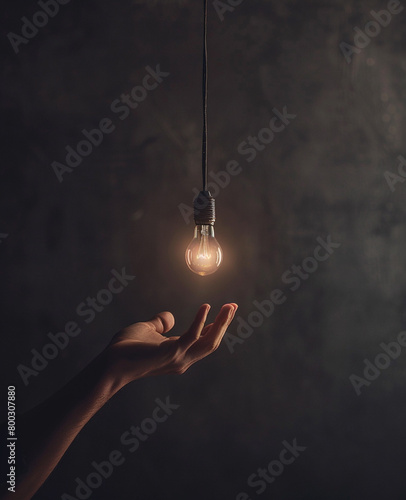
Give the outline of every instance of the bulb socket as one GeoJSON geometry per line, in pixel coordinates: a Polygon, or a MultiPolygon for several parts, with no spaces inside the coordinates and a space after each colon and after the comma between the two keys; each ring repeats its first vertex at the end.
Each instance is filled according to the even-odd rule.
{"type": "Polygon", "coordinates": [[[209,191],[201,191],[194,200],[194,219],[196,225],[214,225],[215,219],[215,199],[211,195],[209,191]]]}

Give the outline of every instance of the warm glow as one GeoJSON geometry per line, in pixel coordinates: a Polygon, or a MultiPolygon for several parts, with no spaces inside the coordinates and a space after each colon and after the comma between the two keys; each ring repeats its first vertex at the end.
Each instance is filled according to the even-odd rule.
{"type": "Polygon", "coordinates": [[[222,250],[214,235],[214,228],[210,225],[197,225],[195,228],[194,237],[186,250],[185,257],[187,265],[193,272],[202,276],[208,275],[214,273],[220,265],[222,260],[222,250]]]}

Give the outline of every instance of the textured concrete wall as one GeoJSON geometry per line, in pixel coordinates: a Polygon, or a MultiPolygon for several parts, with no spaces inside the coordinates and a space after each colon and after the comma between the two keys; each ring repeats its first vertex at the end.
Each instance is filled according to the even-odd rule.
{"type": "Polygon", "coordinates": [[[235,301],[241,308],[229,334],[240,336],[242,320],[262,323],[253,302],[269,299],[272,291],[279,288],[285,299],[262,324],[247,331],[243,343],[223,345],[216,354],[192,368],[183,376],[140,381],[123,390],[86,427],[36,498],[58,500],[65,492],[74,496],[76,476],[84,479],[92,471],[91,462],[104,460],[114,448],[123,451],[126,461],[96,490],[91,499],[228,499],[242,498],[309,499],[400,499],[406,496],[404,438],[406,367],[406,346],[395,361],[357,395],[349,378],[352,373],[363,377],[364,359],[374,360],[405,326],[405,168],[398,170],[405,156],[406,10],[389,1],[393,14],[388,26],[368,25],[371,41],[359,35],[355,47],[354,32],[373,20],[371,10],[387,9],[387,2],[327,1],[244,1],[220,15],[209,1],[209,169],[218,172],[234,159],[242,169],[218,194],[216,233],[225,253],[224,264],[216,274],[202,279],[187,271],[183,252],[192,236],[193,224],[186,224],[177,205],[191,202],[194,188],[200,189],[201,79],[201,1],[69,1],[33,38],[13,49],[7,33],[21,34],[22,16],[32,19],[39,4],[23,0],[3,6],[2,136],[4,143],[1,171],[0,258],[2,269],[2,381],[16,385],[20,410],[39,403],[82,369],[122,326],[168,309],[175,314],[178,332],[184,331],[200,304],[207,301],[216,309],[224,302],[235,301]],[[30,350],[44,347],[49,332],[57,333],[71,320],[77,321],[83,331],[25,387],[15,367],[31,362],[30,350]],[[81,129],[92,130],[107,116],[115,128],[60,184],[51,165],[55,161],[64,163],[67,145],[74,147],[83,139],[81,129]],[[120,441],[120,435],[152,414],[157,398],[169,397],[181,407],[133,454],[120,441]],[[107,285],[111,270],[124,268],[137,278],[88,324],[75,312],[79,303],[107,285]],[[263,492],[247,483],[248,477],[278,458],[285,442],[292,443],[307,447],[263,492]],[[143,81],[148,66],[170,73],[131,113],[111,109],[112,103],[143,81]],[[259,143],[258,151],[249,153],[243,143],[256,136],[269,140],[268,126],[275,110],[284,111],[297,116],[267,144],[259,143]],[[300,266],[328,236],[337,246],[325,261],[305,261],[310,272],[293,281],[294,265],[300,266]],[[356,50],[348,63],[339,45],[343,42],[354,45],[356,50]]]}

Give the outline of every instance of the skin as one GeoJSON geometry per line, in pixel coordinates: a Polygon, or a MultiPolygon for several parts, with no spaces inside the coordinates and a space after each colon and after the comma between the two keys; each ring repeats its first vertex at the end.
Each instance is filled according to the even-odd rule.
{"type": "Polygon", "coordinates": [[[16,493],[9,492],[2,496],[2,500],[30,500],[55,467],[78,434],[95,413],[117,392],[132,381],[151,376],[170,374],[182,374],[194,363],[214,352],[218,347],[237,310],[237,304],[231,303],[223,305],[214,322],[205,326],[206,319],[210,308],[210,304],[204,304],[200,307],[190,328],[181,336],[164,336],[173,328],[175,321],[173,315],[169,312],[159,313],[149,321],[132,324],[116,334],[105,350],[60,391],[39,406],[22,416],[18,422],[19,440],[23,445],[29,467],[28,472],[22,477],[17,476],[16,493]]]}

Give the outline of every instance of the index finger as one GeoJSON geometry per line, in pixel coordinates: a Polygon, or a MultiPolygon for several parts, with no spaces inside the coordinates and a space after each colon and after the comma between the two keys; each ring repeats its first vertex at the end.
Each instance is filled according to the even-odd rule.
{"type": "Polygon", "coordinates": [[[235,313],[238,308],[238,304],[233,303],[223,305],[213,324],[207,333],[202,337],[201,342],[204,344],[209,346],[213,351],[217,349],[221,342],[224,335],[225,335],[227,328],[230,324],[234,317],[235,313]]]}
{"type": "Polygon", "coordinates": [[[186,333],[179,338],[178,343],[183,349],[187,349],[198,340],[204,327],[205,322],[207,318],[208,313],[210,309],[210,304],[203,304],[199,309],[194,320],[192,324],[186,333]]]}

